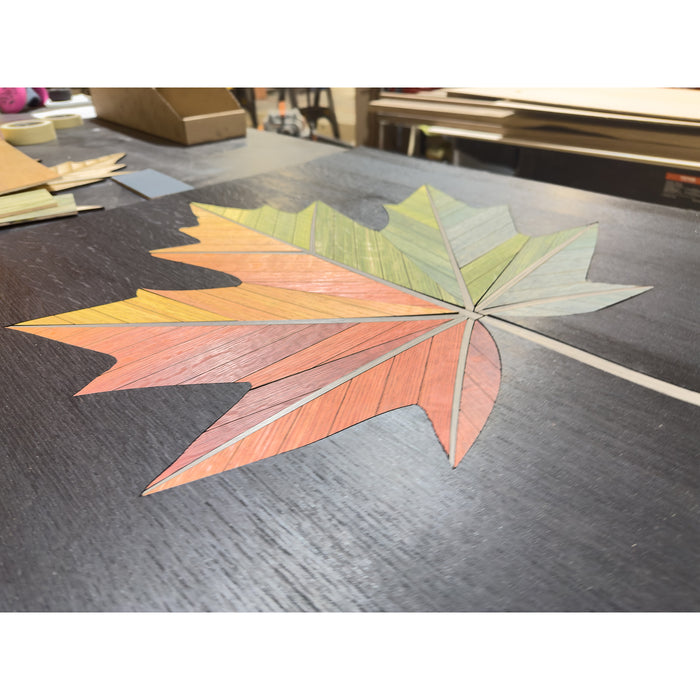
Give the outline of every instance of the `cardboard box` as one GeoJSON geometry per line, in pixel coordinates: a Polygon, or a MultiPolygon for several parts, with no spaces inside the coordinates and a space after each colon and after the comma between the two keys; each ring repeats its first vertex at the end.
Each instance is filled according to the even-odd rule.
{"type": "Polygon", "coordinates": [[[96,113],[99,118],[186,145],[215,141],[245,136],[247,124],[245,112],[227,88],[91,88],[90,93],[96,113]]]}

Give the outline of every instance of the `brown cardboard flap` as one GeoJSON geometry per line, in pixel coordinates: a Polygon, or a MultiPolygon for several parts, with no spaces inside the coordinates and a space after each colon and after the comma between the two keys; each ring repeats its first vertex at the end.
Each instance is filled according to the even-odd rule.
{"type": "Polygon", "coordinates": [[[91,88],[90,92],[97,116],[106,120],[187,145],[245,136],[246,120],[245,112],[227,88],[91,88]]]}

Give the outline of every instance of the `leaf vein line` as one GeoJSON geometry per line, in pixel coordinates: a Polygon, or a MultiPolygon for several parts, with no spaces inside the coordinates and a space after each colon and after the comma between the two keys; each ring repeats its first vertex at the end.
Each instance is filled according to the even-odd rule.
{"type": "Polygon", "coordinates": [[[470,294],[446,232],[444,228],[429,188],[426,187],[426,191],[436,223],[437,223],[452,270],[462,295],[465,308],[474,310],[474,304],[470,294]]]}
{"type": "Polygon", "coordinates": [[[454,382],[450,424],[449,458],[452,465],[455,466],[457,440],[459,424],[459,413],[462,397],[462,392],[467,359],[471,337],[475,321],[472,319],[467,319],[464,327],[454,382]]]}
{"type": "MultiPolygon", "coordinates": [[[[530,265],[500,287],[497,287],[498,280],[502,278],[513,264],[519,253],[524,249],[520,249],[490,287],[493,291],[482,296],[482,301],[477,305],[476,310],[481,311],[489,303],[503,294],[521,281],[531,273],[543,265],[579,238],[590,231],[592,227],[588,226],[583,228],[576,234],[570,238],[564,241],[543,255],[530,265]]],[[[529,240],[538,240],[532,238],[529,240]]]]}
{"type": "Polygon", "coordinates": [[[535,298],[510,304],[505,304],[501,306],[489,307],[482,309],[490,314],[498,314],[513,309],[530,306],[565,301],[614,293],[630,292],[638,290],[639,293],[651,289],[649,286],[640,286],[632,285],[628,286],[620,285],[611,285],[606,289],[595,290],[588,292],[582,292],[565,295],[535,298]]]}
{"type": "Polygon", "coordinates": [[[369,362],[357,369],[307,395],[273,415],[218,446],[174,472],[167,477],[150,488],[145,490],[142,495],[147,495],[155,488],[160,486],[212,456],[227,448],[272,423],[280,418],[349,381],[360,374],[375,367],[383,362],[457,324],[463,322],[463,318],[457,317],[433,329],[369,362]]]}
{"type": "Polygon", "coordinates": [[[643,387],[696,406],[700,406],[700,393],[650,376],[611,361],[601,357],[509,322],[492,317],[484,317],[484,323],[503,330],[552,350],[560,354],[643,387]]]}

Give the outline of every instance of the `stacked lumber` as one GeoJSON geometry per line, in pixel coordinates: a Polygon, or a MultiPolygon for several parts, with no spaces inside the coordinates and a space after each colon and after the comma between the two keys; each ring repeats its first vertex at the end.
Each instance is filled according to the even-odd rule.
{"type": "Polygon", "coordinates": [[[427,127],[429,133],[438,133],[511,145],[698,170],[700,166],[700,90],[658,88],[584,89],[492,89],[454,88],[414,94],[385,92],[369,104],[369,110],[379,121],[380,126],[390,124],[413,127],[427,127]]]}

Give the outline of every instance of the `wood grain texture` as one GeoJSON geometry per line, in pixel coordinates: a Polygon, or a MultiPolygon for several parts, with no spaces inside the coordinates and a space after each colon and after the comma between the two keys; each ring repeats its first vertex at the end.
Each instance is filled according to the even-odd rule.
{"type": "Polygon", "coordinates": [[[0,223],[4,219],[11,216],[48,208],[57,205],[52,195],[44,189],[40,189],[31,190],[14,194],[0,196],[0,223]]]}
{"type": "MultiPolygon", "coordinates": [[[[114,362],[107,356],[30,334],[0,329],[3,409],[0,457],[3,473],[0,507],[0,606],[3,610],[150,611],[699,611],[698,500],[698,409],[616,378],[495,328],[503,371],[497,406],[459,469],[451,470],[424,412],[416,406],[386,413],[317,443],[148,498],[134,498],[134,484],[147,484],[158,464],[168,463],[247,391],[239,384],[163,387],[72,397],[114,362]]],[[[613,361],[699,391],[697,356],[697,212],[643,204],[360,149],[293,168],[206,188],[196,199],[259,207],[265,202],[297,211],[321,198],[364,226],[379,229],[388,221],[382,202],[400,202],[424,182],[479,208],[508,204],[520,232],[530,234],[601,222],[590,278],[654,285],[650,292],[591,314],[527,320],[538,331],[613,361]]],[[[192,242],[176,229],[194,225],[186,194],[168,199],[0,233],[0,318],[5,325],[132,297],[135,289],[190,289],[231,285],[227,274],[152,257],[147,251],[192,242]]]]}
{"type": "Polygon", "coordinates": [[[0,194],[6,194],[26,189],[33,186],[40,185],[56,177],[56,171],[41,164],[4,140],[0,137],[0,194]]]}
{"type": "MultiPolygon", "coordinates": [[[[256,357],[262,370],[238,378],[254,387],[240,402],[218,420],[147,488],[149,493],[198,479],[210,473],[209,461],[213,456],[221,469],[231,469],[271,455],[267,453],[255,455],[249,444],[260,445],[258,438],[247,440],[249,434],[263,431],[266,436],[280,429],[276,426],[267,428],[298,408],[312,402],[327,405],[326,395],[340,386],[369,371],[407,346],[415,345],[447,324],[435,320],[427,321],[357,324],[324,341],[312,345],[308,350],[289,354],[279,362],[272,361],[263,353],[256,357]],[[239,454],[237,460],[231,459],[224,465],[219,454],[223,451],[239,454]],[[242,447],[236,443],[244,441],[246,445],[242,447]]],[[[343,429],[334,427],[334,413],[328,414],[318,409],[320,419],[312,440],[308,434],[295,434],[285,443],[301,446],[343,429]]],[[[346,404],[346,412],[364,416],[362,420],[374,415],[374,409],[367,412],[367,404],[379,405],[384,387],[383,383],[374,386],[376,396],[351,394],[353,401],[346,404]]],[[[266,438],[263,444],[268,448],[270,441],[266,438]]]]}
{"type": "Polygon", "coordinates": [[[444,309],[402,291],[373,280],[314,256],[302,253],[277,255],[273,253],[228,253],[223,251],[215,254],[201,253],[196,254],[157,252],[156,257],[181,263],[195,265],[224,272],[250,283],[261,285],[321,293],[357,299],[363,299],[419,307],[421,313],[442,313],[444,309]]]}
{"type": "Polygon", "coordinates": [[[34,209],[28,212],[13,214],[0,218],[0,226],[5,227],[22,223],[34,222],[48,219],[52,219],[75,215],[78,211],[74,197],[70,195],[60,195],[54,196],[46,208],[34,209]]]}

